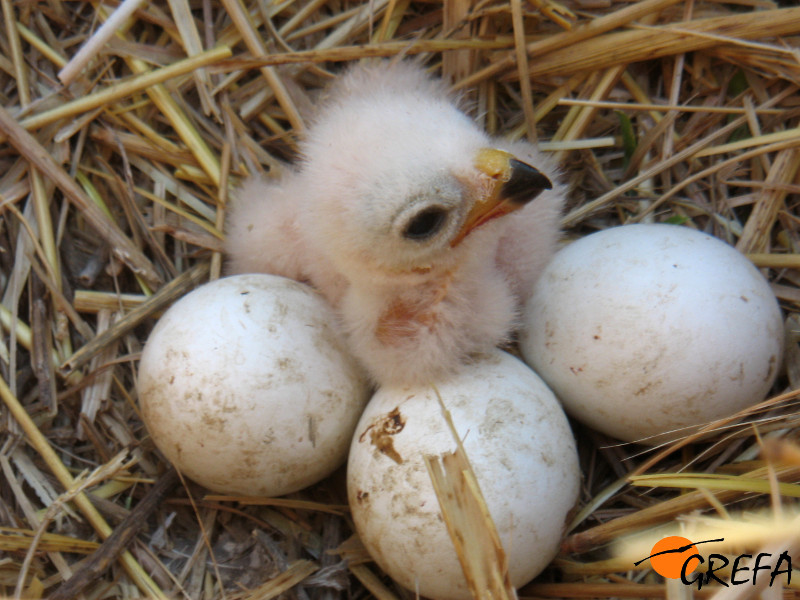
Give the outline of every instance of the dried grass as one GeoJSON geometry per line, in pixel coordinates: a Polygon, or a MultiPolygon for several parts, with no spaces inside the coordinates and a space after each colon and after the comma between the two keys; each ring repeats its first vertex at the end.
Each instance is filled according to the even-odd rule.
{"type": "MultiPolygon", "coordinates": [[[[380,56],[416,55],[474,101],[476,119],[491,132],[538,139],[558,156],[572,188],[563,227],[570,238],[629,221],[671,221],[712,233],[743,250],[767,274],[785,311],[788,346],[784,370],[771,398],[736,418],[708,426],[708,435],[650,451],[614,442],[576,425],[585,477],[581,501],[560,556],[541,577],[518,593],[531,598],[680,598],[687,592],[608,554],[607,545],[641,529],[690,518],[697,511],[728,518],[733,510],[768,509],[776,514],[796,504],[799,475],[797,392],[800,387],[800,216],[797,209],[800,161],[800,8],[767,0],[664,0],[466,1],[373,0],[368,3],[316,0],[123,3],[0,0],[0,289],[0,357],[3,442],[0,450],[0,596],[30,598],[170,598],[254,600],[264,598],[411,597],[380,573],[351,534],[341,473],[292,498],[266,502],[210,496],[189,481],[172,484],[170,471],[151,443],[136,411],[136,360],[154,320],[173,300],[220,271],[221,233],[229,187],[248,174],[278,168],[293,156],[316,92],[348,61],[380,56]]],[[[765,590],[766,597],[799,597],[797,576],[787,590],[765,590]]],[[[766,535],[749,542],[750,552],[768,546],[766,535]]],[[[698,599],[717,593],[711,588],[693,593],[698,599]]]]}

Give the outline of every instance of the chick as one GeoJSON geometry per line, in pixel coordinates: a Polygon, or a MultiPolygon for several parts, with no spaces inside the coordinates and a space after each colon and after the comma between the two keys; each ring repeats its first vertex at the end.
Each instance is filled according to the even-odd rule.
{"type": "Polygon", "coordinates": [[[284,276],[313,285],[334,307],[352,351],[379,385],[434,383],[477,355],[509,340],[517,323],[517,316],[535,280],[554,252],[564,189],[555,179],[554,165],[528,143],[509,143],[488,136],[449,99],[445,85],[409,62],[382,62],[353,68],[334,82],[302,144],[300,164],[277,180],[251,179],[238,191],[227,224],[227,265],[230,273],[261,272],[284,276]]]}

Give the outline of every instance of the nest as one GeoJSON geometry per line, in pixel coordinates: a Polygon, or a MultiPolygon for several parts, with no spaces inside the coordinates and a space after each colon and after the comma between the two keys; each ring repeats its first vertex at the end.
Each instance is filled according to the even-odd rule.
{"type": "MultiPolygon", "coordinates": [[[[795,445],[800,365],[798,342],[800,110],[800,8],[767,0],[668,0],[462,1],[371,0],[367,3],[321,0],[261,2],[222,0],[114,3],[0,0],[4,12],[0,32],[0,323],[0,422],[4,432],[0,456],[0,595],[21,598],[167,598],[218,599],[411,597],[383,575],[354,539],[341,472],[289,499],[251,499],[214,496],[174,472],[155,449],[138,414],[135,389],[137,360],[154,321],[174,300],[221,272],[224,215],[230,188],[248,174],[276,170],[293,158],[316,93],[350,61],[407,55],[430,67],[471,100],[475,119],[490,133],[529,138],[557,156],[572,190],[563,222],[566,239],[624,223],[669,221],[710,233],[744,251],[767,276],[784,310],[788,343],[783,371],[768,400],[670,445],[653,449],[619,444],[576,425],[585,482],[559,558],[519,596],[541,598],[684,597],[686,591],[607,553],[606,546],[633,531],[702,513],[728,518],[733,510],[765,510],[777,519],[799,493],[800,449],[795,445]]],[[[695,596],[742,597],[742,589],[709,586],[695,596]]],[[[797,547],[797,524],[780,525],[788,548],[797,547]]],[[[746,547],[753,554],[770,539],[765,525],[746,547]]],[[[769,598],[794,597],[798,577],[788,589],[768,588],[769,598]]]]}

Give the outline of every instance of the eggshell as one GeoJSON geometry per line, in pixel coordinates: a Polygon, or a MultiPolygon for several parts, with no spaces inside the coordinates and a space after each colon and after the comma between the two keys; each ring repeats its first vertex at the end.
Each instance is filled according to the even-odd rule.
{"type": "MultiPolygon", "coordinates": [[[[437,385],[442,400],[452,416],[508,556],[511,580],[518,587],[537,575],[557,554],[566,517],[577,498],[580,475],[574,439],[565,415],[555,397],[539,377],[518,359],[499,351],[437,385]]],[[[348,493],[353,519],[361,540],[380,567],[400,584],[427,597],[442,599],[470,599],[469,590],[445,525],[423,456],[454,452],[456,445],[444,419],[435,393],[430,386],[408,387],[382,387],[371,399],[356,429],[348,461],[348,493]]]]}
{"type": "Polygon", "coordinates": [[[636,224],[609,229],[578,240],[558,252],[537,283],[525,311],[525,330],[520,340],[525,360],[548,382],[570,414],[595,429],[622,440],[656,444],[693,432],[700,426],[763,400],[771,387],[781,361],[783,342],[782,319],[778,304],[766,280],[744,255],[717,238],[681,226],[636,224]]]}
{"type": "Polygon", "coordinates": [[[156,445],[184,474],[214,491],[237,494],[275,496],[299,490],[325,477],[344,462],[356,423],[370,393],[365,379],[332,326],[333,318],[328,305],[308,286],[276,276],[259,274],[228,277],[202,286],[174,304],[157,323],[146,344],[139,367],[139,399],[144,420],[156,445]]]}

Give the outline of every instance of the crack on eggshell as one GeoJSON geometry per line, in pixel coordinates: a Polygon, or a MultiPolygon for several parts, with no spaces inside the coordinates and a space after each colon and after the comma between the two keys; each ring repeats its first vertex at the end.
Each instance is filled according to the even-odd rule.
{"type": "Polygon", "coordinates": [[[377,419],[363,432],[359,438],[359,442],[363,442],[368,432],[371,445],[376,447],[378,451],[390,458],[398,464],[402,464],[403,460],[401,456],[394,448],[393,436],[401,432],[405,426],[406,420],[400,412],[398,407],[396,407],[387,414],[381,416],[377,419]]]}

